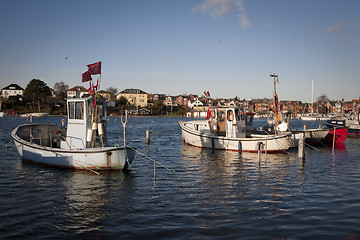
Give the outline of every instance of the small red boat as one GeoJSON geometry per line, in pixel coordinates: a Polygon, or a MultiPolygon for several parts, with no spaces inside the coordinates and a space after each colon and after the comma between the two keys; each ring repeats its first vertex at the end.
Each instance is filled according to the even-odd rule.
{"type": "Polygon", "coordinates": [[[345,141],[348,131],[346,127],[342,127],[344,128],[335,128],[329,131],[329,132],[325,137],[323,141],[323,142],[328,143],[334,143],[332,142],[339,143],[343,143],[345,141]]]}

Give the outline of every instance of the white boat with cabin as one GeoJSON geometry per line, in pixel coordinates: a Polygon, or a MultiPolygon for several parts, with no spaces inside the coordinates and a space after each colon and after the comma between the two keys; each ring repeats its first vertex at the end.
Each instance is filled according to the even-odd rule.
{"type": "Polygon", "coordinates": [[[14,129],[11,134],[20,155],[23,159],[33,162],[56,167],[73,169],[114,170],[124,169],[130,166],[135,156],[136,149],[125,146],[107,146],[106,121],[106,102],[92,97],[87,98],[72,98],[67,100],[68,117],[66,129],[59,126],[47,124],[27,124],[21,125],[14,129]]]}
{"type": "Polygon", "coordinates": [[[291,143],[291,139],[290,134],[269,135],[265,134],[252,134],[252,127],[253,113],[245,112],[241,107],[228,106],[223,107],[211,107],[208,118],[204,120],[185,121],[180,121],[179,125],[182,131],[183,138],[186,143],[193,146],[213,149],[252,152],[258,152],[259,150],[263,152],[282,152],[290,147],[291,143]]]}

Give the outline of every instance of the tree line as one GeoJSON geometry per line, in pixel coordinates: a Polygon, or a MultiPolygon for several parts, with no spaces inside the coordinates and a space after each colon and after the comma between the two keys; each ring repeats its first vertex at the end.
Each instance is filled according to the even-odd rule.
{"type": "MultiPolygon", "coordinates": [[[[27,85],[23,92],[23,96],[11,96],[6,100],[2,100],[1,105],[1,109],[8,111],[12,111],[13,113],[20,114],[30,112],[48,112],[55,115],[66,115],[66,105],[67,91],[69,90],[69,86],[63,82],[56,82],[52,90],[46,83],[39,79],[32,79],[27,85]]],[[[189,108],[181,106],[171,108],[164,105],[161,99],[159,101],[152,103],[154,104],[146,109],[150,110],[151,115],[184,115],[189,108]]],[[[115,102],[115,107],[111,108],[108,108],[108,114],[119,115],[125,109],[136,109],[136,106],[131,106],[125,97],[120,97],[120,99],[116,99],[116,95],[118,91],[117,88],[111,87],[104,90],[110,94],[111,100],[115,102]]]]}

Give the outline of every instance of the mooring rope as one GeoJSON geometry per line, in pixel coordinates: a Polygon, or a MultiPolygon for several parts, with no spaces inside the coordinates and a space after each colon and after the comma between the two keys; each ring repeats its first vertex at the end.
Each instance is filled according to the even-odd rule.
{"type": "Polygon", "coordinates": [[[139,154],[152,161],[164,168],[170,171],[172,172],[170,173],[175,173],[175,170],[171,169],[170,169],[164,165],[160,163],[159,163],[154,159],[153,159],[148,156],[144,154],[138,150],[129,146],[127,147],[129,148],[139,153],[139,154]]]}
{"type": "MultiPolygon", "coordinates": [[[[274,139],[280,149],[281,148],[283,147],[275,137],[275,136],[271,134],[265,130],[261,130],[259,131],[263,131],[270,136],[270,138],[274,139]]],[[[291,154],[284,149],[282,149],[282,151],[291,156],[293,154],[291,154]]]]}

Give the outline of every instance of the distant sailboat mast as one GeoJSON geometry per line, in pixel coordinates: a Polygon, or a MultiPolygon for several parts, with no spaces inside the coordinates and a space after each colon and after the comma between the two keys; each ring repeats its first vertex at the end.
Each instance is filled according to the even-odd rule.
{"type": "Polygon", "coordinates": [[[313,110],[313,105],[314,99],[313,101],[314,89],[314,80],[312,80],[312,91],[311,106],[311,113],[315,112],[313,110]]]}

